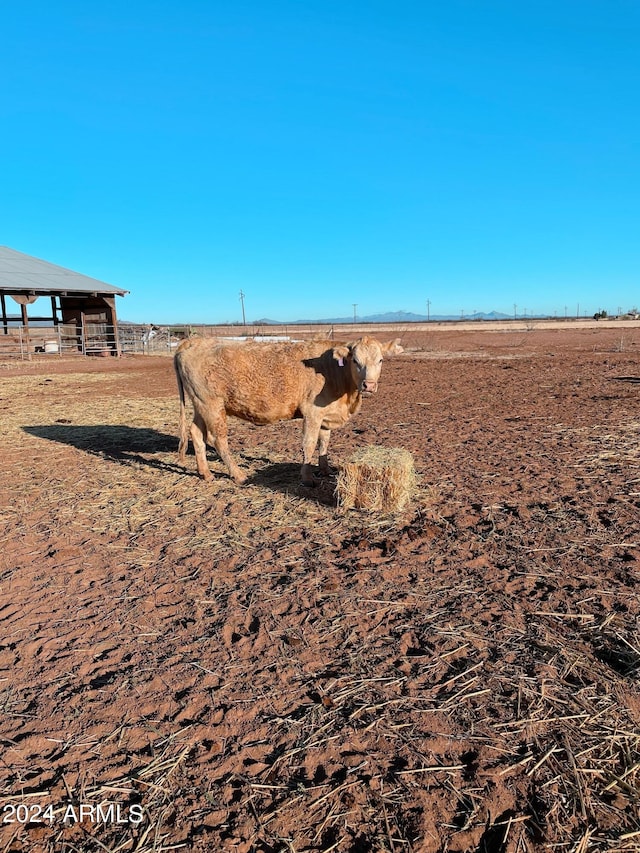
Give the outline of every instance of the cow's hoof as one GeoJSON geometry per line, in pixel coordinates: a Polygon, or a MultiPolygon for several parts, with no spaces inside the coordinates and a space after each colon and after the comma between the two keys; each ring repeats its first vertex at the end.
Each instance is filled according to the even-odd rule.
{"type": "Polygon", "coordinates": [[[320,469],[317,476],[323,479],[328,479],[337,476],[337,469],[333,468],[327,468],[325,469],[320,469]]]}
{"type": "Polygon", "coordinates": [[[311,489],[316,488],[318,484],[316,480],[313,480],[309,481],[301,481],[299,485],[303,489],[311,489]]]}

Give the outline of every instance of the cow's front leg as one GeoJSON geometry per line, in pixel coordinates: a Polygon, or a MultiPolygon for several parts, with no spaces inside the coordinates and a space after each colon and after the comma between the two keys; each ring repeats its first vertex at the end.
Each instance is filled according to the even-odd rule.
{"type": "Polygon", "coordinates": [[[303,463],[301,471],[301,481],[304,486],[314,486],[312,474],[311,462],[317,445],[320,432],[321,423],[320,419],[309,416],[305,416],[303,422],[303,463]]]}
{"type": "Polygon", "coordinates": [[[327,476],[330,472],[328,460],[328,447],[331,435],[331,430],[321,427],[319,434],[319,442],[318,446],[319,460],[319,468],[321,474],[327,476]]]}

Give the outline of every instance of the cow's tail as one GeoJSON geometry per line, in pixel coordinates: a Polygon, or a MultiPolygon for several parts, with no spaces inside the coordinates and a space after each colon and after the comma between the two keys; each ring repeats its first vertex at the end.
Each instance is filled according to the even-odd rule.
{"type": "Polygon", "coordinates": [[[188,445],[189,433],[186,414],[184,385],[181,373],[180,364],[176,357],[174,364],[179,393],[180,403],[179,428],[179,439],[178,454],[180,463],[184,463],[186,459],[186,453],[188,445]]]}

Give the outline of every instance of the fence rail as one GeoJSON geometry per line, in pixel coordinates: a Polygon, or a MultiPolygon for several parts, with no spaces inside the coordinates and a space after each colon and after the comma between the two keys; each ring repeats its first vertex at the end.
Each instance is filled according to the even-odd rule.
{"type": "MultiPolygon", "coordinates": [[[[278,340],[289,339],[289,329],[281,327],[243,326],[211,326],[201,325],[179,326],[157,326],[137,324],[121,324],[116,329],[111,325],[86,323],[82,325],[64,324],[44,326],[0,325],[0,359],[15,358],[29,360],[41,357],[61,357],[67,355],[94,355],[103,356],[126,354],[172,354],[182,340],[195,334],[201,337],[244,338],[278,340]]],[[[296,328],[296,339],[318,333],[301,328],[296,328]]],[[[324,333],[330,335],[328,327],[324,333]]]]}
{"type": "Polygon", "coordinates": [[[238,340],[266,340],[271,341],[320,339],[349,341],[359,336],[371,325],[377,333],[388,333],[393,336],[403,336],[405,348],[412,335],[441,330],[530,331],[534,329],[591,328],[595,326],[620,330],[640,327],[640,320],[636,316],[596,321],[591,320],[473,321],[466,323],[449,322],[368,324],[364,323],[271,325],[267,324],[242,324],[209,325],[201,324],[163,326],[144,324],[122,323],[116,329],[110,325],[89,323],[23,326],[14,321],[0,324],[0,360],[12,358],[29,359],[70,355],[172,354],[183,339],[193,336],[238,340]]]}
{"type": "Polygon", "coordinates": [[[105,355],[118,354],[119,346],[114,327],[106,324],[85,324],[81,327],[71,324],[59,324],[47,326],[29,326],[15,325],[0,329],[0,359],[15,357],[22,359],[30,359],[41,356],[88,355],[105,355]]]}
{"type": "Polygon", "coordinates": [[[182,325],[160,326],[144,324],[122,323],[117,326],[89,323],[21,326],[16,323],[3,326],[0,322],[0,361],[7,358],[29,359],[70,355],[104,356],[134,354],[172,354],[183,339],[193,336],[238,340],[263,340],[274,341],[314,339],[334,339],[335,334],[346,341],[350,339],[363,328],[349,324],[335,327],[331,324],[287,325],[182,325]]]}

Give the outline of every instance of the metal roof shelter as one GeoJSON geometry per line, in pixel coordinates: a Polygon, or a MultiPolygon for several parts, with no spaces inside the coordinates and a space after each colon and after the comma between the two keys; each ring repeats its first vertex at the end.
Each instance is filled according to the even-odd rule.
{"type": "Polygon", "coordinates": [[[116,296],[123,296],[129,292],[92,278],[0,245],[0,301],[2,330],[6,336],[11,327],[20,324],[28,331],[29,322],[57,326],[62,324],[76,327],[79,341],[85,341],[87,326],[102,327],[105,348],[115,354],[120,354],[117,331],[116,296]],[[28,317],[27,306],[40,298],[50,299],[50,314],[28,317]],[[6,297],[11,297],[20,307],[20,318],[7,314],[6,297]]]}

